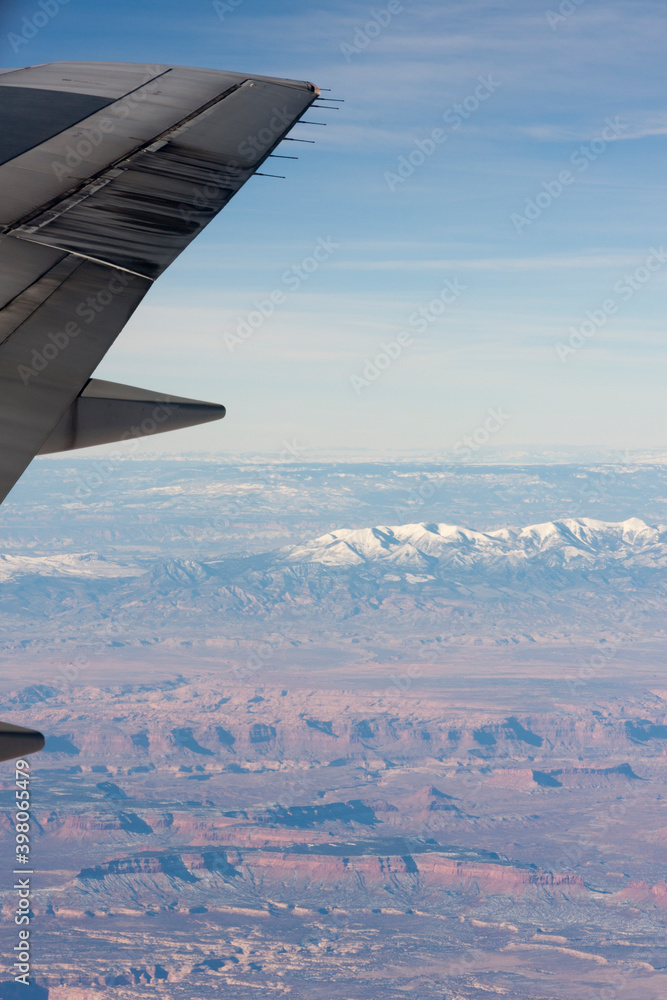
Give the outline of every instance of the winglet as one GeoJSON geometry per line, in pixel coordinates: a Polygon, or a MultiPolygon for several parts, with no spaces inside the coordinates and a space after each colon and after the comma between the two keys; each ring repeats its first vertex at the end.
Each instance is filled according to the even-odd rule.
{"type": "Polygon", "coordinates": [[[189,427],[223,418],[226,412],[223,405],[174,396],[97,379],[91,379],[69,408],[40,450],[39,454],[47,454],[126,440],[189,427]]]}

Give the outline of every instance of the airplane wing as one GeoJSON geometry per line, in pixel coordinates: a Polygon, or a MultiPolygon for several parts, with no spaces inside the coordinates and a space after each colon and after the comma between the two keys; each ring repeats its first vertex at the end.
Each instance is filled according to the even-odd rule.
{"type": "Polygon", "coordinates": [[[0,503],[35,455],[160,431],[224,417],[224,407],[156,394],[90,378],[93,372],[154,281],[259,168],[321,92],[311,83],[208,70],[156,65],[62,62],[0,72],[0,503]]]}
{"type": "Polygon", "coordinates": [[[0,762],[19,757],[23,757],[41,750],[45,744],[44,736],[39,731],[6,723],[0,721],[0,762]]]}

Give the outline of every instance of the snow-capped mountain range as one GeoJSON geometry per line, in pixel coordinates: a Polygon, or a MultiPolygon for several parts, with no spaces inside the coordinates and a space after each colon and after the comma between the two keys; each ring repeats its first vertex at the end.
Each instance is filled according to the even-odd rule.
{"type": "Polygon", "coordinates": [[[554,569],[575,573],[611,571],[615,574],[632,573],[641,570],[660,570],[667,567],[667,524],[648,525],[637,517],[614,523],[585,518],[556,520],[524,527],[505,527],[484,532],[444,523],[423,523],[336,530],[311,540],[245,558],[207,560],[203,549],[197,553],[198,559],[186,558],[123,563],[117,554],[113,561],[93,553],[72,553],[48,555],[0,555],[0,584],[25,576],[94,580],[123,580],[167,568],[169,577],[183,586],[199,584],[206,578],[223,576],[226,581],[251,574],[289,571],[298,566],[311,566],[325,572],[365,570],[391,580],[406,578],[408,582],[456,576],[465,572],[517,575],[554,569]]]}
{"type": "Polygon", "coordinates": [[[284,562],[295,564],[319,564],[325,567],[349,568],[360,567],[381,568],[390,573],[442,574],[448,570],[455,572],[468,569],[515,572],[520,574],[537,567],[579,571],[599,570],[612,567],[618,571],[638,569],[659,569],[667,566],[667,525],[649,525],[636,517],[620,522],[606,522],[584,518],[553,521],[520,528],[506,527],[486,532],[471,530],[457,525],[420,523],[397,526],[337,530],[305,543],[280,550],[284,562]]]}
{"type": "Polygon", "coordinates": [[[471,642],[484,635],[502,643],[520,635],[546,636],[550,641],[618,629],[620,620],[652,638],[660,632],[663,606],[667,608],[664,580],[667,563],[667,524],[648,524],[637,518],[616,522],[570,518],[522,527],[503,527],[483,532],[445,523],[422,523],[337,530],[296,544],[257,553],[222,557],[201,545],[197,550],[172,542],[166,551],[155,548],[140,552],[111,546],[106,557],[90,554],[22,554],[0,557],[0,630],[7,640],[53,643],[54,627],[62,642],[85,633],[93,637],[101,622],[118,623],[112,639],[125,643],[169,640],[218,643],[236,631],[245,642],[291,620],[293,633],[310,642],[314,620],[320,628],[332,630],[382,625],[383,635],[433,628],[453,635],[452,608],[457,609],[456,634],[471,642]]]}
{"type": "Polygon", "coordinates": [[[62,554],[36,556],[0,554],[0,583],[6,583],[18,577],[33,576],[78,579],[120,579],[140,575],[143,571],[135,566],[125,566],[106,560],[103,556],[93,553],[68,553],[62,554]]]}

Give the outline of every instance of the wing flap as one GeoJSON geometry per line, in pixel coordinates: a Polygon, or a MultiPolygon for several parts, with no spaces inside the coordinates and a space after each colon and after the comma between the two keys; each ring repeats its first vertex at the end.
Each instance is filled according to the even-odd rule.
{"type": "Polygon", "coordinates": [[[93,184],[24,225],[8,230],[13,236],[79,254],[155,279],[209,222],[222,209],[305,110],[312,98],[295,89],[247,80],[200,113],[161,137],[152,149],[139,152],[95,179],[93,184]]]}
{"type": "MultiPolygon", "coordinates": [[[[192,117],[201,115],[212,102],[219,102],[248,82],[259,88],[264,82],[289,97],[295,113],[291,125],[317,97],[317,91],[311,84],[288,81],[274,81],[225,72],[174,67],[146,67],[141,86],[126,92],[104,109],[86,118],[6,162],[2,168],[2,188],[0,192],[0,224],[7,229],[24,224],[78,191],[81,187],[124,160],[138,153],[161,136],[186,124],[192,117]],[[160,70],[159,75],[152,75],[155,69],[160,70]]],[[[56,104],[62,97],[59,64],[52,64],[54,81],[49,100],[56,104]]],[[[270,120],[273,115],[273,104],[262,100],[258,88],[255,102],[260,119],[270,120]]],[[[18,86],[17,74],[0,75],[0,106],[14,83],[18,86]]],[[[240,136],[240,143],[253,133],[246,129],[240,136]]],[[[26,88],[28,77],[23,77],[20,86],[26,88]]],[[[49,76],[44,71],[38,79],[45,81],[49,76]]]]}

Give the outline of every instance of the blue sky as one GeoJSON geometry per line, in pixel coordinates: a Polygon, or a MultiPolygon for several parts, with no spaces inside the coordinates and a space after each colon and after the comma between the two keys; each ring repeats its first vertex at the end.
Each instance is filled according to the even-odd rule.
{"type": "Polygon", "coordinates": [[[385,455],[393,450],[421,455],[450,453],[469,434],[498,446],[597,446],[612,449],[667,448],[667,407],[664,323],[667,270],[664,181],[666,19],[662,2],[581,0],[482,2],[270,2],[113,2],[43,0],[49,21],[28,39],[39,1],[4,2],[0,26],[0,65],[10,67],[63,59],[175,63],[311,80],[346,101],[337,111],[308,113],[327,127],[298,125],[293,135],[317,140],[317,145],[284,144],[299,161],[276,161],[288,179],[254,178],[158,282],[99,369],[101,377],[226,403],[226,421],[145,443],[142,452],[198,450],[279,454],[285,441],[297,441],[302,455],[385,455]],[[235,343],[239,324],[277,289],[286,299],[243,343],[235,343]],[[328,258],[301,282],[292,276],[322,240],[328,258]]]}

